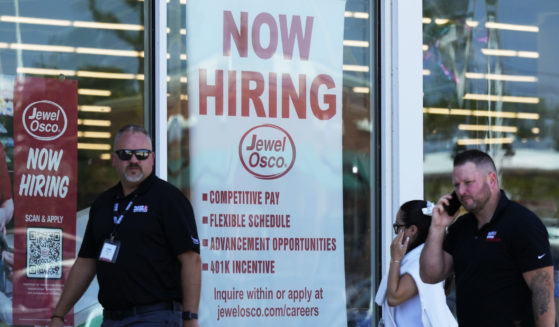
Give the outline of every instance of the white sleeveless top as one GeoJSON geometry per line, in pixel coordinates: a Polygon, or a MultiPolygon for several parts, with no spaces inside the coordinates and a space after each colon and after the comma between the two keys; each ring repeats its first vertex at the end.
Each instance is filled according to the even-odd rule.
{"type": "Polygon", "coordinates": [[[412,298],[402,303],[394,308],[395,310],[394,314],[395,320],[397,326],[414,327],[424,327],[421,316],[422,308],[420,300],[419,295],[417,295],[412,298]]]}
{"type": "Polygon", "coordinates": [[[414,280],[418,290],[418,295],[396,307],[392,307],[388,305],[386,297],[387,281],[387,275],[383,276],[376,295],[375,300],[377,304],[382,306],[382,321],[385,327],[411,327],[415,326],[430,327],[457,327],[458,325],[455,319],[447,305],[442,282],[435,284],[427,284],[422,281],[419,275],[419,260],[424,244],[422,244],[406,254],[402,260],[400,270],[400,275],[408,273],[414,280]]]}

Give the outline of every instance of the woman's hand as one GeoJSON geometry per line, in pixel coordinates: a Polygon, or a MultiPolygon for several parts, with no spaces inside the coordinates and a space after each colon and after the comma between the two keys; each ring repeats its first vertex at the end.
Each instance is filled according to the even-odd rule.
{"type": "Polygon", "coordinates": [[[391,261],[396,261],[400,262],[402,258],[403,258],[407,251],[409,241],[409,237],[406,237],[405,241],[403,241],[404,235],[404,230],[400,229],[397,236],[394,239],[391,244],[390,251],[391,249],[391,261]]]}
{"type": "Polygon", "coordinates": [[[413,278],[407,273],[401,276],[400,275],[400,267],[401,261],[407,251],[409,240],[408,236],[404,241],[404,230],[400,229],[397,236],[394,239],[391,244],[391,262],[389,268],[387,287],[387,301],[390,306],[396,306],[408,300],[418,294],[417,286],[413,278]]]}

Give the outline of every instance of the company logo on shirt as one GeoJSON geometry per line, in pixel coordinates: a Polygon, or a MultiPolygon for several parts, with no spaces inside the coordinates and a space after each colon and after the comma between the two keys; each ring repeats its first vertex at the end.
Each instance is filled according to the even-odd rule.
{"type": "Polygon", "coordinates": [[[502,240],[498,237],[497,236],[497,231],[491,231],[487,233],[486,241],[493,242],[499,242],[502,240]]]}
{"type": "Polygon", "coordinates": [[[139,212],[146,213],[148,212],[148,206],[146,205],[136,205],[135,207],[134,205],[133,212],[135,213],[139,212]]]}

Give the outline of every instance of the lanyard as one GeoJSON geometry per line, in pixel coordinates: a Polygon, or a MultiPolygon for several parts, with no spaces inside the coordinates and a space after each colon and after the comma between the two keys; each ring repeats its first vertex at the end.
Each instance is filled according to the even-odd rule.
{"type": "Polygon", "coordinates": [[[117,201],[114,205],[114,210],[113,220],[115,225],[119,225],[127,212],[128,212],[134,201],[134,197],[128,204],[123,212],[121,212],[120,216],[117,217],[117,216],[119,204],[117,201]]]}
{"type": "Polygon", "coordinates": [[[124,217],[128,212],[134,201],[137,195],[137,193],[129,202],[128,204],[122,212],[118,216],[119,206],[119,202],[117,201],[115,202],[113,210],[114,214],[113,215],[113,221],[115,225],[113,230],[110,235],[110,238],[111,242],[115,240],[117,233],[117,229],[118,227],[121,223],[124,217]]]}

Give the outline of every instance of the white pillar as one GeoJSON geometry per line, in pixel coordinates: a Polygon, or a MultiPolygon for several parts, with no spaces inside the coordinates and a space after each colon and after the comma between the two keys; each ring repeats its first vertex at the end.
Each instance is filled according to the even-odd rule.
{"type": "Polygon", "coordinates": [[[387,271],[390,257],[390,243],[393,237],[391,226],[399,207],[403,202],[413,199],[423,199],[423,119],[422,34],[422,2],[413,0],[383,0],[381,4],[381,109],[381,138],[382,160],[381,164],[382,192],[382,219],[381,223],[382,245],[382,272],[387,271]]]}
{"type": "Polygon", "coordinates": [[[154,78],[155,84],[155,122],[154,126],[156,135],[155,142],[156,155],[155,160],[155,172],[158,177],[167,181],[167,87],[167,4],[165,0],[157,0],[154,6],[155,13],[155,38],[154,42],[155,50],[155,74],[154,78]]]}

